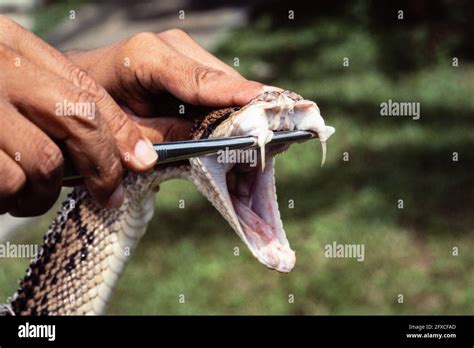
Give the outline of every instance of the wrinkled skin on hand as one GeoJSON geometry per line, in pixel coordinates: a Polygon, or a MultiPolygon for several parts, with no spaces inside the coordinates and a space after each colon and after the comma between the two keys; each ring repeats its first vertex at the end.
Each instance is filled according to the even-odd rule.
{"type": "Polygon", "coordinates": [[[181,30],[170,30],[159,34],[141,33],[114,45],[90,51],[61,53],[24,28],[4,16],[0,16],[0,117],[2,124],[0,131],[0,212],[20,216],[39,215],[48,210],[57,199],[61,187],[64,159],[58,143],[64,146],[78,172],[85,178],[84,183],[95,200],[104,207],[119,207],[123,200],[123,188],[121,184],[123,169],[141,172],[151,169],[158,159],[150,144],[164,141],[181,140],[188,137],[191,123],[173,114],[155,118],[161,107],[155,97],[168,93],[187,103],[213,107],[243,105],[265,89],[260,83],[246,80],[234,70],[203,49],[181,30]],[[57,114],[57,103],[91,105],[95,111],[92,117],[77,111],[66,117],[57,114]]]}

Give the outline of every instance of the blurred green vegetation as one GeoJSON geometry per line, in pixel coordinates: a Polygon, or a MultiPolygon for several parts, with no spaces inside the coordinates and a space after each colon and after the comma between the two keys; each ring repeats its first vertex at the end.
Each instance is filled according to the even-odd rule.
{"type": "MultiPolygon", "coordinates": [[[[238,56],[240,65],[237,69],[247,77],[293,90],[317,102],[328,124],[336,127],[337,132],[329,141],[328,163],[320,169],[320,145],[315,141],[295,146],[278,158],[276,175],[280,208],[288,238],[297,255],[297,265],[292,273],[285,275],[268,270],[256,261],[219,214],[187,181],[164,182],[156,199],[156,215],[124,274],[110,306],[109,314],[472,314],[474,310],[474,247],[473,138],[472,131],[474,68],[462,35],[449,27],[441,40],[427,44],[432,28],[396,23],[372,2],[357,1],[350,5],[338,3],[335,9],[323,8],[318,14],[301,12],[295,2],[296,16],[305,16],[292,22],[287,20],[287,6],[256,8],[248,25],[232,31],[222,41],[216,54],[231,65],[238,56]],[[388,100],[421,102],[421,120],[415,121],[408,117],[381,117],[379,104],[388,100]],[[354,259],[329,259],[324,257],[324,245],[333,243],[364,243],[366,261],[358,262],[354,259]],[[459,58],[459,67],[452,67],[453,53],[459,58]],[[452,152],[459,152],[459,162],[452,162],[452,152]],[[397,209],[397,199],[404,199],[404,209],[397,209]],[[186,209],[177,209],[181,198],[186,202],[186,209]],[[185,305],[178,302],[179,293],[186,296],[185,305]],[[288,303],[288,294],[295,294],[295,303],[288,303]],[[404,304],[397,303],[398,294],[404,294],[404,304]],[[399,25],[398,37],[393,37],[394,25],[399,25]],[[343,57],[349,57],[349,67],[343,67],[343,57]],[[459,256],[452,256],[453,247],[459,247],[459,256]],[[234,247],[240,247],[240,256],[234,256],[234,247]],[[345,151],[349,154],[349,162],[342,161],[345,151]],[[295,200],[294,209],[288,207],[288,200],[295,200]]],[[[27,263],[10,260],[0,267],[0,299],[11,294],[27,263]]],[[[50,213],[41,225],[30,227],[37,242],[53,217],[50,213]]],[[[456,8],[445,14],[450,23],[463,23],[463,11],[456,8]]],[[[407,12],[409,23],[418,22],[407,12]]]]}
{"type": "Polygon", "coordinates": [[[43,37],[48,34],[52,32],[59,24],[67,19],[70,15],[70,11],[74,9],[74,16],[81,6],[89,2],[88,0],[63,0],[61,1],[57,1],[51,2],[46,6],[38,8],[34,15],[34,25],[32,30],[37,36],[43,37]]]}

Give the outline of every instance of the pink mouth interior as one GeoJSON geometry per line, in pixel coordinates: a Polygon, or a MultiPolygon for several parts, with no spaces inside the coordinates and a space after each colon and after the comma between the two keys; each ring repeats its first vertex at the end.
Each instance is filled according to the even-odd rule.
{"type": "Polygon", "coordinates": [[[267,157],[265,171],[261,172],[261,163],[254,167],[246,163],[235,164],[227,173],[226,179],[228,192],[241,227],[254,255],[268,267],[284,272],[290,272],[295,262],[295,254],[289,247],[281,221],[276,198],[274,179],[273,157],[278,153],[285,150],[286,146],[275,146],[267,149],[267,157]]]}
{"type": "MultiPolygon", "coordinates": [[[[231,170],[227,177],[227,183],[234,182],[233,187],[229,187],[229,192],[234,209],[244,230],[248,236],[256,243],[263,242],[269,243],[276,238],[274,227],[261,216],[256,213],[261,210],[262,201],[257,195],[263,192],[256,189],[256,182],[259,175],[257,167],[246,173],[241,172],[240,164],[238,168],[231,170]],[[238,183],[231,178],[239,175],[239,171],[241,177],[238,183]],[[241,191],[247,191],[246,195],[241,191]]],[[[273,209],[268,201],[267,205],[269,209],[273,209]]]]}

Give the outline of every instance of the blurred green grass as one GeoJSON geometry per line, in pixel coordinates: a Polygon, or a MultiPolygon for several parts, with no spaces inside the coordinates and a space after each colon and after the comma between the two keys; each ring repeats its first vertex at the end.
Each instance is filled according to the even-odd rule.
{"type": "Polygon", "coordinates": [[[80,7],[88,3],[88,0],[61,0],[63,1],[51,2],[46,6],[38,8],[34,15],[34,24],[32,30],[37,36],[43,37],[51,32],[61,23],[67,20],[71,15],[75,16],[80,7]],[[69,11],[75,11],[72,13],[69,11]]]}
{"type": "MultiPolygon", "coordinates": [[[[329,142],[328,163],[320,169],[320,145],[315,141],[293,146],[287,153],[278,157],[276,174],[280,209],[289,241],[297,255],[297,265],[292,273],[285,275],[268,270],[256,261],[219,214],[187,181],[164,182],[156,199],[156,214],[116,290],[109,310],[109,314],[470,314],[474,313],[473,194],[472,186],[473,158],[472,116],[474,109],[474,66],[463,61],[459,68],[452,67],[450,57],[442,52],[418,69],[406,71],[395,76],[384,69],[383,50],[374,34],[367,27],[350,25],[345,20],[318,18],[304,26],[274,28],[269,17],[261,16],[249,25],[228,33],[217,50],[217,55],[230,64],[239,56],[239,71],[248,77],[293,90],[317,102],[328,124],[335,126],[337,131],[329,142]],[[387,100],[421,102],[421,119],[380,117],[379,104],[387,100]],[[324,257],[324,246],[333,242],[365,244],[365,262],[358,262],[354,259],[329,259],[324,257]],[[342,67],[342,57],[350,57],[350,67],[342,67]],[[460,162],[451,161],[453,151],[459,153],[460,162]],[[404,199],[404,209],[397,209],[397,199],[404,199]],[[404,304],[397,303],[397,294],[404,294],[404,304]],[[343,152],[349,152],[350,161],[343,161],[343,152]],[[452,256],[453,247],[459,247],[459,256],[452,256]],[[185,295],[185,304],[178,302],[180,293],[185,295]],[[186,208],[179,209],[179,200],[185,200],[186,208]],[[240,248],[240,256],[234,256],[234,247],[240,248]],[[294,304],[288,301],[289,293],[295,296],[294,304]],[[295,202],[293,210],[288,205],[289,199],[295,202]]],[[[7,260],[0,266],[0,298],[5,298],[15,290],[15,283],[26,267],[27,261],[7,260]]],[[[25,241],[39,241],[53,215],[48,214],[39,225],[31,226],[25,241]]]]}

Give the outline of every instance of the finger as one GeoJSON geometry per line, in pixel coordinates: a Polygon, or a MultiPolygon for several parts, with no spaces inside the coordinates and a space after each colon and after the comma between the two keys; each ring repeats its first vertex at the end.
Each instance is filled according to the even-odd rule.
{"type": "Polygon", "coordinates": [[[176,75],[166,72],[161,75],[167,90],[180,99],[195,105],[203,105],[215,107],[238,106],[242,106],[246,104],[255,97],[263,93],[263,88],[262,84],[256,82],[230,76],[218,70],[191,61],[187,59],[177,60],[177,64],[181,64],[179,69],[186,72],[180,75],[176,75]]]}
{"type": "Polygon", "coordinates": [[[93,97],[97,107],[114,137],[118,147],[123,164],[128,168],[135,171],[145,171],[151,168],[156,162],[156,156],[149,142],[126,116],[120,108],[102,86],[101,86],[84,71],[70,61],[60,52],[52,47],[29,31],[17,24],[13,22],[12,26],[15,26],[16,35],[21,37],[21,40],[8,40],[13,46],[23,56],[38,65],[45,68],[71,82],[76,86],[86,91],[93,97]]]}
{"type": "Polygon", "coordinates": [[[131,55],[133,61],[140,61],[140,67],[132,74],[126,70],[122,73],[127,74],[130,79],[138,79],[140,84],[146,89],[152,92],[168,91],[179,99],[192,104],[216,107],[224,107],[234,105],[244,105],[258,95],[264,92],[262,84],[226,74],[225,72],[201,64],[183,55],[168,45],[154,34],[142,33],[130,39],[125,47],[126,54],[131,55]]]}
{"type": "Polygon", "coordinates": [[[220,70],[229,75],[239,78],[243,78],[237,71],[210,53],[204,49],[198,44],[187,34],[183,31],[179,29],[171,29],[157,34],[160,39],[161,39],[180,53],[189,58],[193,59],[201,64],[220,70]]]}
{"type": "Polygon", "coordinates": [[[129,116],[137,125],[141,130],[144,135],[154,143],[168,142],[186,140],[190,138],[191,131],[193,124],[191,121],[176,117],[143,118],[130,115],[129,116]]]}
{"type": "Polygon", "coordinates": [[[86,178],[86,185],[92,195],[100,204],[111,207],[117,206],[121,204],[120,196],[114,195],[122,179],[122,167],[119,154],[112,135],[102,119],[100,113],[95,112],[95,100],[90,94],[76,87],[69,82],[45,70],[39,71],[37,66],[30,62],[26,58],[22,58],[22,70],[8,70],[4,72],[9,83],[8,96],[13,104],[19,108],[26,117],[49,136],[55,139],[62,140],[66,145],[76,169],[86,178]],[[72,108],[63,107],[64,102],[72,108]],[[81,106],[80,110],[75,106],[81,106]]]}
{"type": "Polygon", "coordinates": [[[63,167],[63,157],[61,152],[57,145],[45,134],[33,124],[26,119],[11,106],[3,106],[0,108],[3,121],[2,133],[3,135],[0,140],[0,146],[6,154],[15,159],[18,166],[20,166],[27,179],[25,187],[19,193],[16,197],[15,204],[10,208],[10,213],[15,216],[33,216],[42,214],[48,210],[54,203],[58,197],[60,192],[63,167]]]}
{"type": "Polygon", "coordinates": [[[0,214],[3,214],[9,211],[14,204],[16,195],[19,193],[24,186],[26,182],[26,177],[24,173],[18,164],[3,151],[1,149],[0,151],[0,214]]]}

